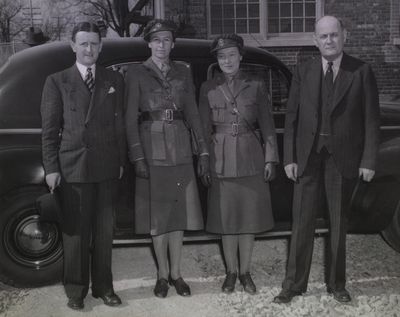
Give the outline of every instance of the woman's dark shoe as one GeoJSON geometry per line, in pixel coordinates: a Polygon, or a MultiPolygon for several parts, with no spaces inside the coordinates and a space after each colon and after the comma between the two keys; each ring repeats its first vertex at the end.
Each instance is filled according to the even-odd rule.
{"type": "Polygon", "coordinates": [[[159,297],[160,298],[164,298],[167,296],[169,287],[168,285],[168,281],[166,279],[162,278],[158,279],[155,286],[154,291],[155,296],[159,297]]]}
{"type": "Polygon", "coordinates": [[[294,296],[299,296],[303,293],[299,291],[295,291],[288,289],[282,289],[280,293],[274,298],[273,302],[278,304],[285,303],[290,303],[294,296]]]}
{"type": "Polygon", "coordinates": [[[191,291],[189,286],[188,285],[183,279],[184,278],[180,277],[177,279],[175,280],[171,278],[173,277],[169,277],[169,281],[170,285],[175,287],[177,294],[179,294],[181,296],[189,296],[191,295],[191,291]]]}
{"type": "Polygon", "coordinates": [[[222,286],[222,291],[225,293],[231,293],[234,291],[237,277],[237,273],[228,272],[222,286]]]}
{"type": "Polygon", "coordinates": [[[256,287],[253,281],[249,272],[244,273],[246,274],[239,275],[239,280],[242,286],[244,291],[252,295],[254,295],[256,292],[256,287]]]}

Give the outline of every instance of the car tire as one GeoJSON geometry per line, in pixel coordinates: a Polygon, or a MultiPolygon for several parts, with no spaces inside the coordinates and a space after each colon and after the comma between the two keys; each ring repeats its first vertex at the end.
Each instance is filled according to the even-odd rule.
{"type": "Polygon", "coordinates": [[[62,239],[62,235],[57,224],[53,223],[40,222],[40,218],[34,203],[38,197],[47,191],[43,188],[35,188],[26,188],[11,195],[8,195],[0,200],[0,281],[9,285],[20,287],[34,287],[52,284],[61,280],[63,264],[62,239]]]}
{"type": "Polygon", "coordinates": [[[395,211],[392,221],[389,226],[382,231],[382,235],[388,244],[394,249],[398,252],[400,252],[400,200],[395,211]]]}

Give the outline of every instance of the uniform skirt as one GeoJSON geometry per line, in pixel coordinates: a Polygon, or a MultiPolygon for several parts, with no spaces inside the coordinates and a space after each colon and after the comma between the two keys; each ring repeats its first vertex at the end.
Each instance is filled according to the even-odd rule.
{"type": "Polygon", "coordinates": [[[182,230],[201,230],[204,226],[197,185],[192,163],[175,166],[150,166],[150,179],[136,178],[135,211],[135,232],[139,234],[146,233],[153,235],[157,235],[173,231],[182,230]]]}
{"type": "Polygon", "coordinates": [[[208,209],[206,230],[213,233],[226,234],[252,234],[258,233],[272,229],[274,225],[271,203],[269,186],[264,180],[262,174],[253,176],[234,178],[212,178],[212,185],[209,190],[208,203],[208,209]]]}

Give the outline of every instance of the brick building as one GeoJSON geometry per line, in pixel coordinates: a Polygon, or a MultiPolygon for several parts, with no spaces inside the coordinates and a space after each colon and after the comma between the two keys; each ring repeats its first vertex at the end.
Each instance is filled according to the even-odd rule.
{"type": "Polygon", "coordinates": [[[389,99],[400,98],[400,0],[167,0],[165,4],[165,16],[173,18],[185,26],[184,36],[200,38],[210,38],[220,33],[236,32],[243,36],[247,44],[264,48],[281,58],[288,66],[294,67],[298,61],[319,53],[312,40],[312,35],[315,19],[323,15],[335,15],[341,18],[349,32],[348,39],[345,48],[346,52],[370,63],[374,69],[382,98],[389,99]]]}

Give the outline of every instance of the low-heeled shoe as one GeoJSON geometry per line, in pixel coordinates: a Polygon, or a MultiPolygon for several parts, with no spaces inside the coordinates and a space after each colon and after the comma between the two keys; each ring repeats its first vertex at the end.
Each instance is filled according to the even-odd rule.
{"type": "Polygon", "coordinates": [[[184,278],[180,277],[177,279],[175,280],[171,278],[173,277],[169,277],[169,281],[170,285],[175,287],[177,294],[179,294],[181,296],[189,296],[191,295],[191,291],[189,286],[188,285],[183,279],[184,278]]]}
{"type": "Polygon", "coordinates": [[[239,280],[242,286],[244,291],[252,295],[254,295],[256,292],[256,287],[253,281],[249,272],[247,272],[244,274],[239,275],[239,280]]]}
{"type": "Polygon", "coordinates": [[[276,303],[288,303],[294,298],[292,297],[298,296],[302,294],[303,293],[299,291],[295,291],[288,289],[284,289],[274,298],[273,302],[276,303]]]}
{"type": "Polygon", "coordinates": [[[166,279],[162,278],[158,279],[155,286],[154,291],[155,296],[159,297],[160,298],[164,298],[167,296],[169,287],[168,285],[168,281],[166,279]]]}
{"type": "Polygon", "coordinates": [[[79,298],[69,298],[67,305],[70,308],[76,310],[80,310],[84,308],[84,302],[83,298],[77,297],[79,298]]]}
{"type": "Polygon", "coordinates": [[[342,303],[350,302],[351,301],[351,297],[349,293],[345,288],[337,289],[333,289],[328,287],[327,292],[328,290],[328,293],[332,294],[335,300],[342,303]]]}
{"type": "Polygon", "coordinates": [[[97,294],[93,294],[91,295],[95,298],[101,298],[106,306],[117,306],[122,304],[122,302],[119,296],[113,292],[112,292],[101,295],[97,294]]]}
{"type": "Polygon", "coordinates": [[[235,272],[228,272],[222,286],[222,291],[225,293],[231,293],[234,291],[237,277],[237,273],[235,272]]]}

